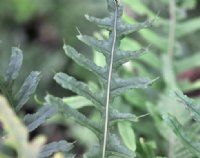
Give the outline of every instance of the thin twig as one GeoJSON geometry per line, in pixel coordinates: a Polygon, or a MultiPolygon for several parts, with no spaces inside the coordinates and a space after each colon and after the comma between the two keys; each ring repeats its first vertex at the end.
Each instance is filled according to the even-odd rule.
{"type": "Polygon", "coordinates": [[[109,68],[108,81],[107,87],[106,100],[105,113],[105,117],[104,134],[103,146],[102,153],[102,158],[105,158],[106,153],[106,149],[108,133],[108,128],[109,116],[109,112],[110,96],[111,83],[112,73],[113,61],[115,49],[116,44],[117,28],[117,24],[118,8],[118,2],[117,0],[113,0],[115,4],[115,9],[116,7],[115,12],[114,18],[113,33],[113,40],[112,45],[111,56],[109,68]]]}

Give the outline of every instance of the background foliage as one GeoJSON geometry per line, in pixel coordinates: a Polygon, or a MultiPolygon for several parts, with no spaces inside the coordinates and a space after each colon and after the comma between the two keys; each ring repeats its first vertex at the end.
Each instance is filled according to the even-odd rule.
{"type": "MultiPolygon", "coordinates": [[[[189,147],[180,139],[172,133],[171,126],[175,124],[181,128],[190,129],[187,134],[192,137],[187,139],[198,140],[195,136],[191,135],[191,131],[198,133],[199,129],[198,123],[194,123],[190,114],[180,101],[183,97],[177,96],[174,92],[178,89],[182,90],[184,93],[198,101],[200,84],[199,75],[200,58],[199,49],[200,51],[199,38],[200,34],[199,1],[195,0],[175,0],[175,9],[170,5],[170,1],[158,0],[121,0],[125,8],[125,13],[123,17],[126,22],[133,24],[149,19],[156,19],[153,27],[141,31],[133,34],[122,40],[120,48],[126,50],[136,50],[142,48],[149,48],[148,52],[140,58],[125,64],[119,69],[120,77],[124,78],[141,76],[153,79],[159,77],[152,87],[144,90],[139,90],[129,91],[115,100],[116,107],[122,112],[134,113],[138,116],[149,113],[151,115],[141,118],[139,122],[132,123],[126,122],[122,122],[116,125],[118,129],[116,132],[120,134],[123,143],[131,150],[136,151],[138,157],[144,158],[155,158],[157,155],[170,158],[177,157],[182,157],[186,158],[195,157],[192,152],[188,151],[189,147]],[[170,37],[170,33],[174,28],[175,34],[170,37]],[[175,15],[175,19],[173,22],[173,15],[175,15]]],[[[77,65],[64,55],[62,48],[63,40],[68,44],[73,46],[89,58],[94,60],[99,66],[105,65],[105,59],[96,51],[88,48],[78,42],[75,35],[79,34],[76,27],[85,34],[94,35],[99,39],[107,38],[108,34],[105,30],[92,31],[97,30],[96,26],[88,24],[84,18],[84,14],[93,15],[99,17],[103,17],[107,15],[106,6],[106,1],[85,0],[81,1],[75,0],[69,0],[66,2],[61,0],[55,1],[51,0],[45,1],[14,0],[8,2],[4,0],[0,0],[0,56],[1,60],[0,65],[0,74],[3,74],[6,69],[10,54],[10,46],[19,46],[24,51],[24,61],[22,69],[19,76],[14,85],[15,90],[19,89],[25,79],[32,70],[37,70],[41,71],[42,76],[37,93],[36,102],[32,99],[22,110],[18,115],[21,117],[29,113],[33,113],[42,106],[41,104],[46,93],[50,93],[64,98],[64,102],[77,109],[94,121],[99,119],[99,113],[95,112],[91,107],[91,102],[80,97],[69,91],[62,90],[52,79],[56,71],[63,71],[74,76],[78,79],[85,82],[95,91],[99,88],[95,83],[96,77],[85,69],[77,65]]],[[[30,133],[30,140],[38,133],[47,135],[47,143],[54,141],[59,141],[64,138],[70,142],[77,141],[73,153],[80,154],[97,141],[96,137],[87,129],[75,123],[74,120],[63,120],[61,116],[56,115],[35,131],[30,133]]],[[[180,131],[174,131],[178,136],[182,136],[180,131]]],[[[27,123],[30,123],[27,116],[27,123]]],[[[48,102],[49,98],[45,100],[48,102]]]]}

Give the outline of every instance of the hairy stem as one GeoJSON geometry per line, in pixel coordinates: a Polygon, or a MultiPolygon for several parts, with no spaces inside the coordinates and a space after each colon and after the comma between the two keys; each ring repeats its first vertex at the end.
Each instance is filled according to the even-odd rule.
{"type": "Polygon", "coordinates": [[[169,29],[168,44],[168,54],[170,58],[173,58],[173,55],[175,43],[175,39],[176,23],[176,4],[175,0],[169,0],[169,17],[170,15],[169,20],[169,29]]]}
{"type": "Polygon", "coordinates": [[[113,61],[115,49],[116,44],[117,28],[117,24],[118,8],[118,4],[117,0],[113,0],[115,4],[115,9],[116,7],[115,12],[114,18],[113,33],[113,38],[112,45],[111,56],[109,68],[108,79],[107,87],[106,98],[105,115],[105,119],[104,132],[103,145],[102,154],[102,158],[105,158],[106,153],[106,149],[108,133],[108,129],[109,115],[109,111],[110,97],[111,81],[112,75],[113,61]]]}

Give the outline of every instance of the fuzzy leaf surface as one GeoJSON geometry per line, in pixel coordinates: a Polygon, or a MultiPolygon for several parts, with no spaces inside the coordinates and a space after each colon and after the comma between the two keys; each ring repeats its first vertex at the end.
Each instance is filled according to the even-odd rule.
{"type": "Polygon", "coordinates": [[[78,36],[77,36],[79,40],[91,47],[102,53],[104,56],[108,58],[110,54],[110,52],[111,42],[103,40],[99,40],[93,37],[92,37],[85,35],[80,35],[78,36]]]}
{"type": "Polygon", "coordinates": [[[23,107],[23,106],[29,99],[31,95],[35,92],[37,87],[40,80],[40,72],[36,71],[32,71],[34,72],[31,72],[29,76],[26,79],[18,92],[15,97],[16,102],[17,100],[16,109],[19,110],[23,107]]]}
{"type": "MultiPolygon", "coordinates": [[[[151,26],[153,22],[153,20],[151,20],[140,23],[133,25],[127,24],[120,19],[121,20],[118,20],[117,24],[118,28],[117,26],[117,32],[119,36],[127,35],[140,30],[151,26]]],[[[111,31],[113,28],[113,23],[112,25],[113,21],[112,23],[113,18],[112,17],[108,17],[101,19],[87,15],[86,14],[85,18],[91,22],[94,22],[96,24],[100,27],[111,31]]]]}
{"type": "Polygon", "coordinates": [[[76,120],[76,122],[77,122],[81,125],[85,126],[86,127],[92,131],[96,134],[97,134],[97,136],[99,135],[100,127],[92,122],[84,115],[77,111],[77,110],[70,108],[71,107],[67,105],[62,99],[48,95],[46,98],[46,102],[52,106],[56,107],[58,112],[64,116],[62,117],[68,118],[72,118],[76,120]]]}
{"type": "Polygon", "coordinates": [[[81,54],[77,52],[74,48],[70,47],[71,46],[64,45],[64,48],[63,46],[66,55],[67,55],[71,58],[78,64],[81,66],[82,66],[87,69],[93,73],[99,78],[105,80],[106,80],[106,78],[105,74],[103,70],[104,69],[98,66],[93,62],[90,60],[86,58],[81,54]]]}
{"type": "Polygon", "coordinates": [[[28,129],[30,132],[34,130],[42,124],[49,118],[53,116],[57,111],[57,109],[53,106],[48,105],[44,105],[44,106],[40,108],[37,112],[33,114],[29,114],[25,115],[24,120],[26,124],[28,129]]]}
{"type": "Polygon", "coordinates": [[[131,60],[134,60],[138,58],[144,54],[146,54],[144,53],[148,50],[143,48],[142,49],[134,51],[126,51],[118,50],[115,57],[113,65],[116,69],[117,68],[123,64],[131,60]]]}
{"type": "Polygon", "coordinates": [[[23,55],[21,50],[19,48],[13,47],[12,49],[12,53],[10,59],[10,60],[6,73],[6,78],[5,76],[6,81],[11,82],[17,78],[19,74],[19,72],[21,68],[23,59],[23,55]]]}
{"type": "Polygon", "coordinates": [[[129,90],[137,88],[146,88],[154,82],[154,80],[150,80],[146,78],[142,78],[138,77],[137,79],[136,77],[134,78],[124,80],[126,79],[116,79],[116,86],[114,87],[112,87],[112,96],[117,96],[127,91],[128,90],[129,90]]]}
{"type": "Polygon", "coordinates": [[[103,105],[101,98],[100,99],[99,95],[95,94],[91,91],[89,89],[87,85],[82,82],[77,81],[76,79],[64,73],[57,73],[54,77],[54,78],[58,84],[60,84],[63,88],[68,89],[80,95],[81,96],[83,96],[90,100],[95,104],[93,105],[97,105],[99,106],[95,106],[99,109],[101,109],[103,105]]]}

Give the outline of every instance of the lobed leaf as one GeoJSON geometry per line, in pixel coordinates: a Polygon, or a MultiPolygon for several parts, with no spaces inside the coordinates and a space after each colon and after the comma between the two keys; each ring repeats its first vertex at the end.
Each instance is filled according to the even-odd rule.
{"type": "Polygon", "coordinates": [[[78,35],[77,38],[84,43],[93,48],[99,52],[100,52],[107,58],[108,58],[110,54],[110,50],[111,44],[109,41],[99,40],[93,37],[92,37],[85,35],[78,35]]]}
{"type": "Polygon", "coordinates": [[[84,96],[85,97],[89,100],[91,100],[96,106],[97,109],[102,109],[103,105],[101,97],[99,95],[95,94],[91,91],[89,89],[87,85],[83,83],[78,81],[74,78],[63,73],[57,73],[54,77],[54,78],[58,84],[60,84],[63,88],[68,89],[80,95],[80,96],[84,96]]]}
{"type": "MultiPolygon", "coordinates": [[[[117,26],[117,32],[118,36],[125,36],[132,33],[136,32],[140,30],[151,26],[154,21],[155,20],[148,20],[144,22],[132,25],[128,24],[127,24],[120,19],[118,19],[117,26]]],[[[100,27],[110,31],[113,29],[113,19],[112,17],[108,17],[101,19],[89,16],[90,15],[85,15],[86,19],[90,21],[90,22],[94,22],[96,24],[100,27]]]]}
{"type": "Polygon", "coordinates": [[[39,82],[40,78],[40,72],[36,71],[32,71],[34,72],[31,72],[29,76],[26,79],[20,89],[15,96],[15,99],[17,103],[16,106],[16,110],[18,110],[18,112],[29,99],[31,95],[35,92],[39,82]]]}
{"type": "Polygon", "coordinates": [[[102,68],[98,66],[93,62],[90,60],[86,58],[81,54],[79,53],[73,48],[67,45],[63,45],[65,46],[63,47],[66,55],[67,55],[71,58],[78,64],[81,66],[82,66],[90,71],[96,75],[99,79],[106,80],[105,72],[104,72],[103,68],[102,68]]]}
{"type": "Polygon", "coordinates": [[[138,58],[142,55],[146,53],[145,52],[148,50],[143,48],[142,49],[134,51],[121,51],[121,50],[116,53],[113,65],[115,68],[116,69],[123,64],[131,60],[134,60],[138,58]]]}
{"type": "Polygon", "coordinates": [[[99,125],[97,125],[92,122],[84,115],[77,111],[78,110],[73,109],[65,103],[64,103],[62,99],[58,98],[48,95],[46,98],[47,105],[48,104],[52,106],[56,107],[58,112],[64,116],[62,117],[71,118],[72,118],[76,120],[76,122],[77,122],[81,125],[85,126],[86,127],[92,131],[98,136],[99,136],[100,129],[99,125]]]}
{"type": "Polygon", "coordinates": [[[138,77],[139,78],[133,77],[135,78],[128,79],[124,80],[126,79],[116,79],[116,84],[113,88],[112,86],[111,92],[112,90],[112,96],[114,97],[119,95],[127,91],[128,90],[134,89],[137,88],[146,88],[150,85],[156,80],[158,79],[150,80],[146,78],[142,78],[138,77]]]}

